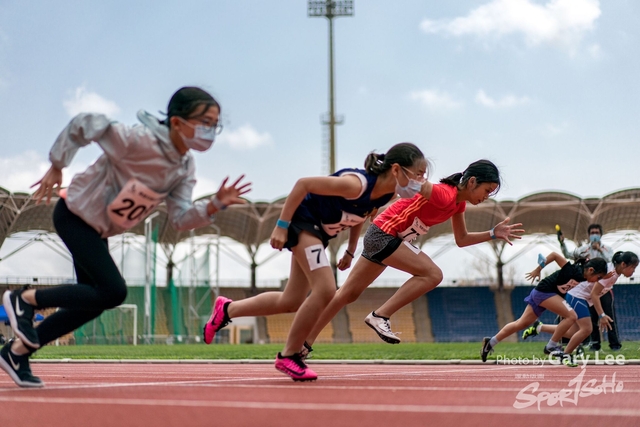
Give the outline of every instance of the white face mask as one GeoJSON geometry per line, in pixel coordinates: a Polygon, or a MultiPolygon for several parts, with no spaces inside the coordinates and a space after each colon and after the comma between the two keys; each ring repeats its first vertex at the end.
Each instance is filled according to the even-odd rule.
{"type": "Polygon", "coordinates": [[[396,177],[396,186],[395,190],[398,195],[402,198],[411,198],[415,196],[421,189],[422,183],[414,179],[409,179],[403,169],[403,174],[407,177],[409,181],[407,185],[403,187],[399,183],[396,177]]]}
{"type": "Polygon", "coordinates": [[[207,150],[212,146],[215,139],[216,131],[216,127],[214,126],[194,125],[181,118],[182,121],[194,129],[194,134],[193,138],[187,138],[182,132],[178,132],[182,138],[185,145],[189,148],[198,151],[203,152],[207,150]]]}

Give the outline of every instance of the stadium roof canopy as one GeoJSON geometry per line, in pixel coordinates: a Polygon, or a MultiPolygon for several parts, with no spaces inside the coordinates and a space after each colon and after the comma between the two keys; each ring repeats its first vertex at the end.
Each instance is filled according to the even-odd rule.
{"type": "MultiPolygon", "coordinates": [[[[555,225],[559,223],[566,238],[575,241],[585,239],[589,223],[600,223],[607,233],[622,230],[638,230],[640,226],[640,188],[615,191],[601,198],[581,198],[568,193],[547,191],[529,195],[515,201],[507,200],[502,201],[490,200],[476,206],[468,205],[465,217],[468,231],[483,231],[491,228],[506,217],[510,217],[512,223],[521,222],[527,234],[540,233],[553,235],[555,225]]],[[[195,230],[195,235],[217,235],[224,236],[242,244],[254,251],[260,245],[268,240],[279,216],[285,197],[271,202],[254,202],[247,200],[246,205],[235,205],[217,214],[213,225],[195,230]]],[[[17,232],[36,231],[55,232],[51,219],[56,197],[49,206],[45,204],[36,205],[28,193],[12,193],[0,187],[0,247],[6,238],[17,232]]],[[[164,244],[174,245],[190,237],[191,232],[176,232],[168,223],[165,205],[156,208],[160,215],[152,221],[160,226],[159,241],[164,244]]],[[[421,236],[420,246],[430,239],[451,233],[450,221],[431,227],[427,236],[421,236]]],[[[144,236],[144,224],[140,223],[130,232],[144,236]]],[[[348,233],[341,233],[340,237],[332,246],[341,245],[348,237],[348,233]]]]}

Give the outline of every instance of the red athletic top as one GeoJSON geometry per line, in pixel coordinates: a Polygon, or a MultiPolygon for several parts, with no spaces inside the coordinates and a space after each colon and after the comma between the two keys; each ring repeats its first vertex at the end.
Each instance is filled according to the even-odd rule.
{"type": "Polygon", "coordinates": [[[412,240],[419,235],[426,234],[430,226],[442,223],[457,213],[463,213],[466,208],[466,202],[456,203],[458,189],[447,184],[440,183],[434,184],[429,201],[419,194],[410,199],[400,199],[395,202],[374,219],[373,223],[386,233],[407,240],[412,240]]]}

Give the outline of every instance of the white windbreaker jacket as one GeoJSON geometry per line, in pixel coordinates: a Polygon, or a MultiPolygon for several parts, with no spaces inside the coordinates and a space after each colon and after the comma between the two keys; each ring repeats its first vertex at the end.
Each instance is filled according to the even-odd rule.
{"type": "Polygon", "coordinates": [[[61,169],[69,165],[78,149],[94,141],[99,144],[104,152],[87,170],[74,176],[68,189],[66,199],[68,208],[96,230],[105,238],[122,233],[146,217],[158,203],[165,200],[171,225],[178,230],[187,230],[211,224],[214,218],[206,213],[207,199],[192,203],[192,192],[196,182],[194,160],[191,152],[181,155],[170,140],[168,127],[160,123],[158,119],[142,110],[136,114],[142,125],[127,126],[110,120],[103,114],[81,114],[75,117],[57,138],[50,152],[50,161],[56,167],[61,169]],[[145,192],[137,199],[129,200],[124,192],[125,186],[129,189],[143,188],[155,197],[153,203],[144,204],[145,192]],[[124,200],[124,204],[114,205],[124,200]],[[141,199],[141,205],[135,205],[141,199]]]}

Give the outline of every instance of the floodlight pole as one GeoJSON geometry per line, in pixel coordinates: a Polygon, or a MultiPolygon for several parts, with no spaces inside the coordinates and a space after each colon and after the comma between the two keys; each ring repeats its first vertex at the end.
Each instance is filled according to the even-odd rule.
{"type": "Polygon", "coordinates": [[[336,120],[335,113],[334,80],[334,54],[333,31],[333,18],[343,16],[353,16],[353,0],[343,0],[339,1],[327,0],[308,0],[308,17],[323,17],[327,18],[329,26],[329,118],[322,123],[328,125],[329,129],[329,174],[336,172],[336,164],[335,147],[336,143],[335,130],[335,124],[342,124],[342,120],[336,120]]]}

